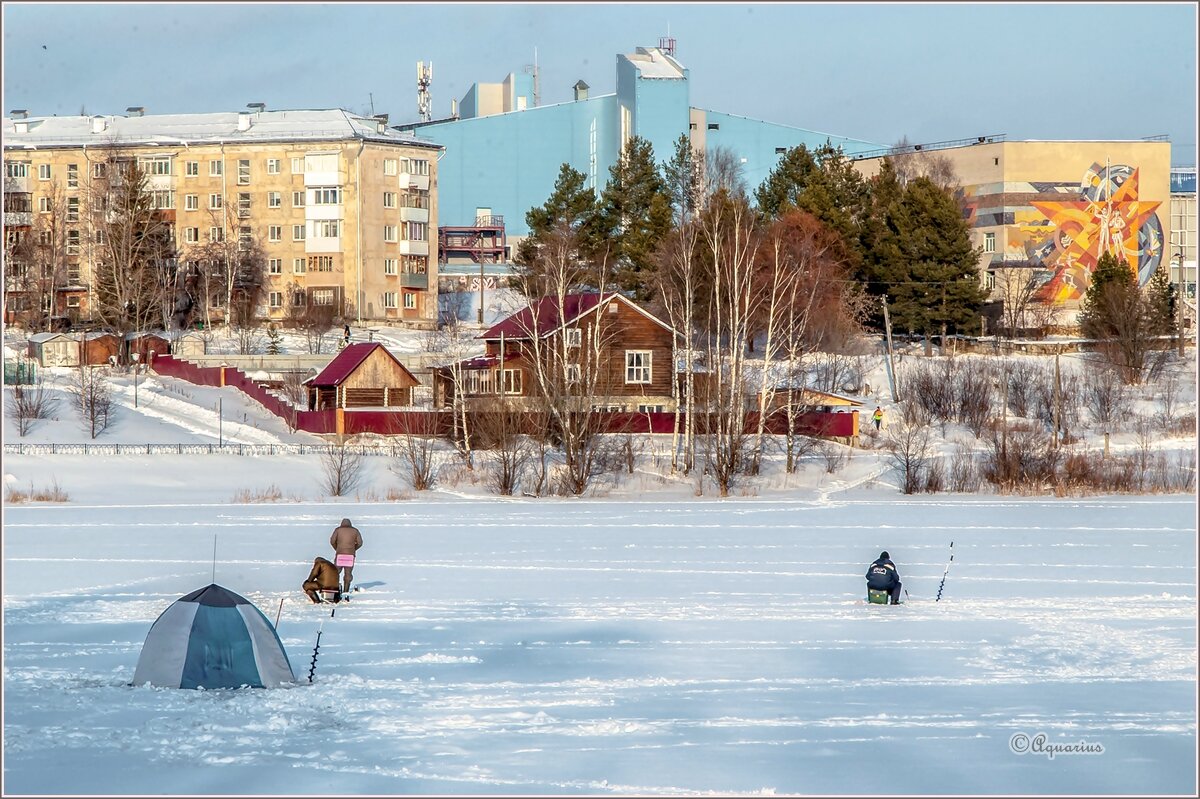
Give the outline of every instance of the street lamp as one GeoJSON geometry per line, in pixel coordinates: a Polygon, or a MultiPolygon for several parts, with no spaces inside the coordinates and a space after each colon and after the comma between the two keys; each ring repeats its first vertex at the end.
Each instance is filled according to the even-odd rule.
{"type": "Polygon", "coordinates": [[[135,404],[136,409],[138,406],[138,363],[140,359],[140,354],[135,352],[131,356],[133,361],[134,369],[135,404]]]}

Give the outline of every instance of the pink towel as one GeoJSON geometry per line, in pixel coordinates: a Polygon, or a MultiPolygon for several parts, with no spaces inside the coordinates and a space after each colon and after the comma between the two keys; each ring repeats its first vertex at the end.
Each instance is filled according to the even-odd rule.
{"type": "Polygon", "coordinates": [[[336,567],[341,568],[345,567],[350,568],[354,567],[355,557],[353,554],[336,554],[335,563],[336,567]]]}

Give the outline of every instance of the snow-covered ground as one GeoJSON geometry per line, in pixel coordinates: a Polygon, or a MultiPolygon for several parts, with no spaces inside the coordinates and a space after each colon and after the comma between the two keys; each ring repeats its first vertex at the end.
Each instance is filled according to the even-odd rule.
{"type": "MultiPolygon", "coordinates": [[[[294,432],[241,393],[152,375],[126,375],[112,375],[117,406],[111,427],[93,442],[68,402],[66,370],[47,370],[60,408],[22,438],[6,414],[4,444],[225,444],[216,454],[4,453],[6,493],[60,487],[68,502],[4,505],[3,578],[4,793],[349,794],[1190,793],[1196,791],[1196,496],[1061,499],[958,495],[902,496],[883,449],[844,450],[848,459],[831,473],[818,455],[789,476],[775,455],[723,502],[709,483],[669,475],[666,436],[645,436],[634,474],[607,475],[585,499],[499,499],[488,493],[485,456],[468,472],[448,450],[434,491],[413,492],[400,459],[372,455],[353,498],[328,497],[318,455],[267,454],[261,445],[322,443],[320,437],[294,432]],[[217,537],[216,582],[252,599],[272,620],[283,599],[280,632],[301,685],[276,691],[197,692],[128,687],[149,625],[172,601],[212,580],[217,537]],[[356,575],[363,590],[332,619],[298,590],[315,555],[328,555],[328,532],[347,514],[367,539],[356,575]],[[862,605],[865,565],[886,547],[895,556],[912,600],[905,608],[862,605]],[[1043,733],[1051,743],[1101,745],[1104,753],[1040,755],[1011,752],[1011,737],[1043,733]],[[952,541],[956,555],[941,602],[934,602],[952,541]],[[324,632],[313,683],[306,681],[318,629],[324,632]],[[239,505],[238,496],[273,493],[279,502],[239,505]]],[[[888,400],[881,358],[867,364],[868,408],[883,404],[889,425],[900,413],[888,400]]],[[[1196,413],[1195,363],[1180,361],[1179,414],[1196,413]]],[[[399,352],[421,352],[420,333],[383,329],[372,334],[399,352]]],[[[1162,436],[1152,446],[1181,455],[1195,448],[1195,440],[1162,436]]],[[[971,435],[953,424],[935,442],[943,453],[971,435]]],[[[1148,417],[1158,401],[1147,389],[1134,410],[1148,417]]],[[[1113,436],[1114,451],[1140,446],[1126,431],[1113,436]]],[[[1092,426],[1075,432],[1094,450],[1102,439],[1092,426]]]]}
{"type": "Polygon", "coordinates": [[[362,504],[24,506],[6,508],[4,547],[4,792],[9,793],[170,794],[414,794],[1192,793],[1196,778],[1196,533],[1192,498],[1072,500],[920,499],[903,502],[860,489],[834,501],[637,502],[590,500],[452,500],[362,504]],[[279,631],[300,684],[290,689],[203,692],[128,686],[148,627],[174,599],[211,581],[214,534],[217,538],[216,582],[249,597],[272,619],[284,599],[279,631]],[[314,555],[327,554],[329,531],[345,513],[366,538],[355,577],[364,589],[331,620],[328,606],[309,606],[299,589],[314,555]],[[883,547],[893,554],[912,599],[894,609],[862,604],[863,571],[883,547]],[[1102,754],[1015,754],[1009,744],[1017,733],[1103,748],[1102,754]],[[953,539],[955,559],[940,602],[934,602],[953,539]],[[314,681],[307,680],[317,630],[324,630],[314,681]]]}

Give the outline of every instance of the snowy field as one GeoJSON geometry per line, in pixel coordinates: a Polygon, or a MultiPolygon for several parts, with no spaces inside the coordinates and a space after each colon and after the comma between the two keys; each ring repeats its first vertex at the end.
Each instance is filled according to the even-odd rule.
{"type": "Polygon", "coordinates": [[[830,501],[745,500],[684,502],[452,499],[390,503],[336,503],[8,506],[4,534],[4,794],[630,794],[955,793],[1190,794],[1196,791],[1196,535],[1194,497],[1045,500],[968,497],[909,499],[859,488],[830,501]],[[213,535],[217,536],[216,582],[253,600],[272,619],[284,599],[279,631],[300,684],[289,689],[209,692],[127,687],[151,623],[174,599],[212,581],[213,535]],[[331,620],[328,606],[310,606],[298,589],[315,555],[328,555],[328,534],[343,514],[350,516],[366,538],[355,577],[364,589],[331,620]],[[861,602],[866,564],[889,548],[912,596],[907,607],[871,607],[861,602]],[[1098,754],[1015,754],[1009,742],[1016,733],[1104,747],[1098,754]],[[953,539],[955,557],[941,602],[934,601],[953,539]],[[313,683],[306,681],[318,629],[324,630],[313,683]]]}

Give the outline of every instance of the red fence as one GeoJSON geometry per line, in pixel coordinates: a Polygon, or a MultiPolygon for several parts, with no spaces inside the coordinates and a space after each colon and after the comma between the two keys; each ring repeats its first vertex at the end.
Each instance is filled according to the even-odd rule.
{"type": "MultiPolygon", "coordinates": [[[[342,432],[349,435],[368,433],[384,435],[408,434],[449,436],[453,432],[454,418],[450,411],[381,410],[343,410],[299,411],[274,396],[235,367],[203,367],[166,355],[156,355],[151,366],[155,372],[197,384],[217,387],[224,385],[236,388],[263,405],[265,409],[291,423],[297,429],[316,434],[338,433],[338,413],[342,414],[342,432]]],[[[797,415],[794,432],[802,435],[851,437],[857,434],[856,411],[842,413],[813,412],[797,415]]],[[[675,428],[675,413],[604,413],[605,431],[612,433],[671,433],[675,428]]],[[[768,416],[765,428],[771,434],[781,434],[787,431],[787,417],[784,411],[776,411],[768,416]]],[[[696,420],[697,432],[702,433],[712,425],[714,417],[700,414],[696,420]]],[[[758,413],[748,413],[745,430],[750,433],[757,429],[758,413]]],[[[681,414],[679,427],[682,431],[685,421],[681,414]]]]}

